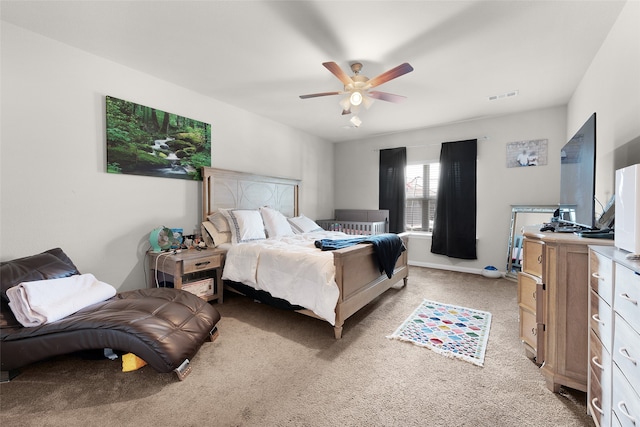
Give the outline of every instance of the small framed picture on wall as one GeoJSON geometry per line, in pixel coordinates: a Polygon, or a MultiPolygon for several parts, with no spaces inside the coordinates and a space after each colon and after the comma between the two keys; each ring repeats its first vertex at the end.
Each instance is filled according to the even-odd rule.
{"type": "Polygon", "coordinates": [[[534,140],[520,141],[507,143],[506,152],[506,164],[508,168],[520,167],[539,166],[546,165],[548,157],[548,139],[540,139],[538,140],[534,140]]]}

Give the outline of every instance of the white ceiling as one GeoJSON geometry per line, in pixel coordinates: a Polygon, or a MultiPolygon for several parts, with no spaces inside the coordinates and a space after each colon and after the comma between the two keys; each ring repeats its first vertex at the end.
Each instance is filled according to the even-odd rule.
{"type": "Polygon", "coordinates": [[[3,20],[146,73],[320,137],[335,142],[566,104],[622,9],[624,1],[605,0],[599,1],[451,1],[206,1],[12,1],[2,0],[0,12],[3,20]],[[371,108],[361,113],[362,125],[356,129],[349,126],[349,116],[342,116],[339,95],[301,100],[298,95],[343,89],[339,80],[320,64],[333,60],[349,73],[350,62],[363,62],[362,74],[372,77],[407,61],[415,70],[376,89],[408,97],[401,105],[377,100],[371,108]],[[490,101],[487,97],[517,90],[519,96],[490,101]]]}

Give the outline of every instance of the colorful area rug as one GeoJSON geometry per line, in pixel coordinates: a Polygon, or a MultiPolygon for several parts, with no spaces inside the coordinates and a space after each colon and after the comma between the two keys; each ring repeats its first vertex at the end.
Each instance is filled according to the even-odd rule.
{"type": "Polygon", "coordinates": [[[479,366],[483,366],[486,348],[488,340],[491,321],[491,313],[468,308],[449,305],[431,301],[425,299],[419,306],[389,338],[412,342],[417,345],[427,347],[440,354],[454,358],[458,358],[479,366]]]}

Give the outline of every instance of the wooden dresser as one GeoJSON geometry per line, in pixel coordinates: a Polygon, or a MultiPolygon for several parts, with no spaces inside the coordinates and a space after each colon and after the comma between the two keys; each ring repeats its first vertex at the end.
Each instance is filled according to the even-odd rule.
{"type": "Polygon", "coordinates": [[[518,274],[518,299],[520,322],[520,337],[527,355],[540,365],[548,388],[555,392],[559,392],[561,385],[587,392],[589,303],[589,245],[613,245],[613,240],[582,238],[572,233],[539,232],[539,227],[525,227],[523,246],[523,271],[518,274]]]}
{"type": "Polygon", "coordinates": [[[588,409],[597,426],[637,426],[640,421],[640,262],[626,259],[627,252],[608,246],[590,246],[589,258],[590,278],[590,309],[589,348],[588,409]]]}

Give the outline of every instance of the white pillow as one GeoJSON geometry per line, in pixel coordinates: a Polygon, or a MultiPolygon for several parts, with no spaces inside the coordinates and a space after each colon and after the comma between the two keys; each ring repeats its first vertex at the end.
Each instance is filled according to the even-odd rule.
{"type": "MultiPolygon", "coordinates": [[[[223,232],[219,231],[213,222],[209,221],[205,221],[203,224],[205,230],[213,240],[213,246],[217,247],[225,243],[229,243],[231,240],[231,231],[223,232]]],[[[226,222],[226,218],[224,221],[226,222]]]]}
{"type": "Polygon", "coordinates": [[[231,243],[233,244],[257,240],[265,239],[266,237],[263,221],[259,211],[255,210],[227,209],[220,209],[220,211],[227,220],[231,231],[231,243]]]}
{"type": "Polygon", "coordinates": [[[293,230],[298,234],[303,233],[318,231],[324,230],[316,223],[312,220],[303,215],[297,216],[299,217],[288,218],[288,220],[291,225],[293,230]]]}
{"type": "Polygon", "coordinates": [[[260,211],[266,230],[268,237],[272,237],[293,235],[294,233],[286,217],[280,212],[274,209],[267,207],[261,207],[260,211]]]}
{"type": "Polygon", "coordinates": [[[207,217],[210,222],[214,224],[218,232],[229,232],[231,231],[227,220],[220,211],[216,211],[207,217]]]}

